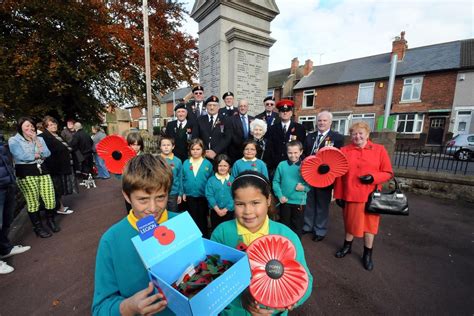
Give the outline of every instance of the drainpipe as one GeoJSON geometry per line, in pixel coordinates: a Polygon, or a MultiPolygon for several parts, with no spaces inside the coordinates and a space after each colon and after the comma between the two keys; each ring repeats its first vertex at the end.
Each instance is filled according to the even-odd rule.
{"type": "Polygon", "coordinates": [[[388,87],[387,96],[385,104],[384,116],[383,129],[386,129],[388,124],[388,119],[390,115],[391,106],[392,102],[393,91],[395,78],[398,58],[397,54],[393,54],[392,56],[388,87]]]}

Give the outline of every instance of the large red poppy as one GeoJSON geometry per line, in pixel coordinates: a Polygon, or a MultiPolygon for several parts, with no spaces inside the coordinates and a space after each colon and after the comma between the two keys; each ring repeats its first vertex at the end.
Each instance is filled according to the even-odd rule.
{"type": "Polygon", "coordinates": [[[305,269],[296,259],[296,251],[294,246],[290,240],[285,237],[278,235],[266,235],[252,242],[247,249],[252,275],[250,286],[250,292],[257,302],[270,308],[283,309],[290,307],[299,301],[305,295],[309,282],[308,275],[305,269]]]}
{"type": "Polygon", "coordinates": [[[98,143],[96,147],[97,153],[105,162],[106,168],[111,172],[117,174],[122,174],[123,169],[128,161],[136,155],[135,151],[129,147],[126,141],[123,137],[116,135],[109,135],[103,139],[98,143]]]}
{"type": "Polygon", "coordinates": [[[304,159],[301,168],[301,175],[307,183],[314,187],[320,188],[330,186],[335,180],[335,178],[344,175],[348,170],[348,161],[344,154],[337,147],[324,147],[318,151],[316,155],[310,156],[304,159]]]}

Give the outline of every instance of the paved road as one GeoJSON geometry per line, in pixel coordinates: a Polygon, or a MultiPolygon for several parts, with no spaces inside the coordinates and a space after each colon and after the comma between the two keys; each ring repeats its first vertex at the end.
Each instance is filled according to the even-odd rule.
{"type": "MultiPolygon", "coordinates": [[[[306,250],[306,257],[315,280],[313,294],[304,306],[291,314],[296,315],[348,315],[387,314],[472,315],[474,311],[473,289],[474,281],[474,205],[425,197],[410,195],[411,216],[407,217],[386,217],[382,219],[381,228],[374,247],[375,270],[369,273],[362,268],[359,258],[362,253],[362,244],[360,240],[354,243],[353,253],[344,259],[336,259],[333,254],[343,241],[343,227],[340,211],[336,206],[332,206],[330,231],[326,239],[319,243],[312,242],[309,236],[303,236],[303,244],[306,250]]],[[[65,198],[66,204],[76,210],[75,214],[60,217],[62,231],[48,239],[36,238],[27,221],[17,237],[24,243],[32,246],[31,251],[6,260],[17,269],[12,274],[0,276],[0,315],[90,315],[96,248],[101,235],[109,226],[124,216],[124,205],[120,192],[120,184],[118,180],[98,181],[99,188],[89,190],[81,189],[81,195],[65,198]]]]}

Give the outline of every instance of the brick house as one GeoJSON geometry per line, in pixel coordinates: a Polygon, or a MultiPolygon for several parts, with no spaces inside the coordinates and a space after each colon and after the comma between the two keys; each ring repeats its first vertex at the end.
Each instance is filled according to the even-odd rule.
{"type": "MultiPolygon", "coordinates": [[[[286,72],[288,78],[278,85],[278,80],[268,89],[274,91],[275,98],[290,97],[295,101],[296,109],[295,114],[298,121],[305,125],[308,130],[313,130],[317,113],[324,109],[331,111],[334,116],[332,128],[347,136],[350,124],[361,120],[366,121],[376,132],[383,128],[383,117],[388,85],[391,57],[395,52],[398,56],[398,61],[388,128],[398,131],[397,142],[415,145],[442,145],[451,135],[448,130],[452,111],[458,73],[461,69],[461,46],[468,41],[457,41],[409,49],[403,33],[392,42],[392,52],[325,65],[313,67],[309,59],[302,68],[292,62],[291,69],[279,71],[280,82],[286,72]],[[295,65],[296,70],[292,78],[292,72],[295,65]],[[286,85],[294,84],[291,90],[286,85]]],[[[278,72],[271,72],[270,77],[278,72]]]]}

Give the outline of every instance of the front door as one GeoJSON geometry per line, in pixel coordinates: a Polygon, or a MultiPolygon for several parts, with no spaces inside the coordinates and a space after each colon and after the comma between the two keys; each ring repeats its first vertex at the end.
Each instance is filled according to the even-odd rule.
{"type": "Polygon", "coordinates": [[[461,111],[457,111],[456,119],[454,128],[453,133],[454,135],[461,134],[468,134],[470,130],[471,120],[472,115],[471,111],[467,110],[463,110],[461,111]]]}
{"type": "Polygon", "coordinates": [[[442,118],[436,117],[438,118],[430,118],[430,127],[428,132],[427,143],[427,144],[436,145],[440,145],[442,144],[445,126],[446,118],[442,118]]]}

